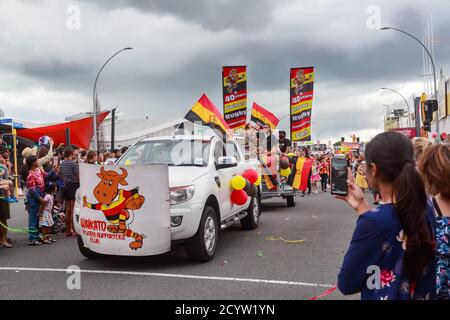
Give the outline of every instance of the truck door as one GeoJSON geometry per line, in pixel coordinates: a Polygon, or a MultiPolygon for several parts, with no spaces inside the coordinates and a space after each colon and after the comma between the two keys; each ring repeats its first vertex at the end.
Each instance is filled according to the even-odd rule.
{"type": "MultiPolygon", "coordinates": [[[[220,205],[220,209],[221,219],[222,220],[228,217],[232,214],[231,189],[231,179],[235,173],[235,167],[231,167],[229,168],[224,168],[216,170],[216,174],[214,178],[219,185],[218,188],[219,192],[218,193],[220,205]]],[[[214,148],[214,165],[218,164],[219,157],[226,156],[225,146],[222,141],[216,141],[214,148]]]]}

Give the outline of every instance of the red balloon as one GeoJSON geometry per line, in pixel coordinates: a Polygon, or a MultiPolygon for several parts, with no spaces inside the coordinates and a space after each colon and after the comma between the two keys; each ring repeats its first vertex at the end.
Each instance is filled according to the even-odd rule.
{"type": "Polygon", "coordinates": [[[247,201],[248,197],[247,193],[243,190],[233,190],[231,194],[231,200],[234,204],[239,205],[244,205],[247,201]]]}
{"type": "Polygon", "coordinates": [[[250,168],[250,169],[245,170],[242,176],[250,182],[250,184],[254,184],[257,180],[259,175],[258,176],[258,172],[254,169],[250,168]]]}

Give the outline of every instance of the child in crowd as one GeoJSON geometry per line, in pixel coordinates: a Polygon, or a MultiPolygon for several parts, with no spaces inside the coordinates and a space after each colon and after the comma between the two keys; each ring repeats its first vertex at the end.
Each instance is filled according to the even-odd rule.
{"type": "Polygon", "coordinates": [[[356,180],[355,178],[356,184],[357,186],[362,189],[363,193],[369,187],[365,176],[365,169],[363,164],[360,164],[356,172],[356,180]]]}
{"type": "Polygon", "coordinates": [[[43,244],[50,244],[56,242],[50,238],[50,230],[54,223],[52,217],[52,213],[54,201],[54,196],[57,190],[57,185],[53,183],[49,183],[46,187],[45,194],[42,204],[40,208],[39,225],[41,229],[42,239],[43,244]]]}
{"type": "Polygon", "coordinates": [[[319,173],[319,169],[320,165],[319,161],[316,160],[313,164],[312,167],[311,182],[312,192],[318,194],[319,184],[321,180],[321,177],[319,173]]]}
{"type": "Polygon", "coordinates": [[[18,202],[14,195],[14,185],[12,181],[8,179],[8,173],[7,168],[4,164],[0,163],[0,190],[3,190],[4,197],[0,196],[2,198],[1,200],[11,203],[18,202]]]}

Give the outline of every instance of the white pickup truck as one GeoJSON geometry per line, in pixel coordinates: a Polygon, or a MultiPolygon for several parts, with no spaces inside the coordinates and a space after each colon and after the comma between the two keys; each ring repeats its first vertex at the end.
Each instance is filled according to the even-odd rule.
{"type": "MultiPolygon", "coordinates": [[[[246,160],[239,144],[235,138],[225,143],[215,135],[188,136],[184,135],[171,137],[155,137],[139,141],[127,150],[115,164],[120,166],[138,164],[169,164],[169,173],[171,228],[172,241],[184,240],[188,257],[195,261],[209,261],[215,256],[220,231],[236,223],[240,222],[243,228],[248,230],[257,228],[261,212],[260,193],[259,187],[257,197],[249,198],[245,204],[240,206],[232,203],[230,182],[233,176],[240,175],[248,168],[256,169],[260,175],[260,165],[256,159],[246,160]]],[[[86,248],[80,248],[81,253],[86,252],[86,248]]]]}

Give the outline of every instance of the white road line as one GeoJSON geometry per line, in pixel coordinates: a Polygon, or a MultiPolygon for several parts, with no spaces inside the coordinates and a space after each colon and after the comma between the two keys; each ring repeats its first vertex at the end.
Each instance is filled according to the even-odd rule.
{"type": "Polygon", "coordinates": [[[8,267],[0,267],[0,270],[11,271],[27,271],[50,272],[59,272],[70,273],[74,272],[98,274],[108,274],[121,275],[142,276],[163,277],[174,278],[179,278],[203,280],[211,280],[228,281],[245,282],[256,283],[273,284],[284,285],[303,286],[314,287],[331,288],[335,285],[311,283],[278,280],[258,279],[252,279],[228,277],[208,276],[177,274],[163,273],[141,272],[122,271],[104,270],[80,270],[76,269],[44,268],[8,267]]]}

